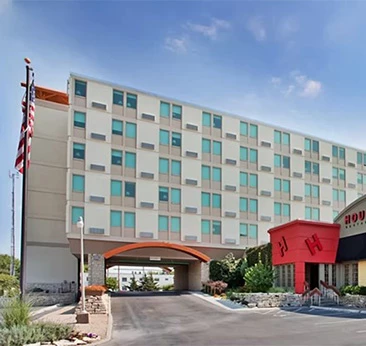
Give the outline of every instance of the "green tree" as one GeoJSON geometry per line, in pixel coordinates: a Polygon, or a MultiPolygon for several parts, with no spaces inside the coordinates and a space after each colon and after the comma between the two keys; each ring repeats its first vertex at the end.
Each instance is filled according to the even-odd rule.
{"type": "Polygon", "coordinates": [[[140,285],[137,281],[134,274],[133,275],[131,279],[130,285],[129,287],[131,291],[139,291],[140,289],[140,285]]]}
{"type": "Polygon", "coordinates": [[[211,281],[223,281],[228,284],[229,288],[241,287],[244,283],[242,270],[243,258],[236,259],[232,253],[228,253],[221,261],[214,261],[216,260],[210,262],[209,274],[211,281]]]}
{"type": "Polygon", "coordinates": [[[15,296],[19,294],[19,280],[15,277],[8,274],[0,274],[0,296],[6,295],[11,297],[15,296]]]}
{"type": "MultiPolygon", "coordinates": [[[[10,274],[11,258],[12,257],[6,254],[0,254],[0,274],[10,274]]],[[[21,277],[20,276],[20,263],[19,259],[15,259],[15,273],[17,278],[21,277]]]]}
{"type": "Polygon", "coordinates": [[[275,277],[275,273],[272,267],[271,267],[260,262],[253,266],[246,269],[244,277],[245,283],[245,287],[251,292],[267,292],[273,286],[273,282],[275,277]]]}
{"type": "Polygon", "coordinates": [[[150,272],[147,276],[145,272],[144,276],[140,279],[141,281],[141,290],[146,291],[157,291],[159,288],[157,284],[154,280],[152,273],[150,272]]]}
{"type": "Polygon", "coordinates": [[[107,277],[106,280],[106,284],[108,288],[108,289],[113,290],[113,291],[118,289],[118,279],[114,277],[107,277]]]}

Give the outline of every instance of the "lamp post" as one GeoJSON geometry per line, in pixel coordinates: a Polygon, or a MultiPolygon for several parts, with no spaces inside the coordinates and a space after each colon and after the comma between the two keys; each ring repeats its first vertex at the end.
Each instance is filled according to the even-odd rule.
{"type": "Polygon", "coordinates": [[[85,296],[84,275],[84,224],[83,219],[80,215],[78,222],[77,221],[77,226],[80,230],[80,279],[81,299],[82,305],[81,309],[82,311],[78,314],[77,315],[76,320],[77,318],[77,323],[89,323],[89,314],[86,310],[85,305],[85,296]]]}

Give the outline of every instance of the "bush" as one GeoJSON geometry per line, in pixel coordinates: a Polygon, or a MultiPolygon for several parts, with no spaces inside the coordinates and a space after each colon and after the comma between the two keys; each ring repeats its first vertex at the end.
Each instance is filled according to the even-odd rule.
{"type": "Polygon", "coordinates": [[[174,284],[168,284],[170,285],[166,285],[162,286],[162,290],[165,291],[170,291],[174,290],[174,284]]]}
{"type": "Polygon", "coordinates": [[[19,298],[17,298],[12,300],[6,304],[3,311],[2,310],[2,315],[3,323],[6,328],[10,328],[16,326],[28,326],[30,322],[31,318],[31,303],[23,301],[19,298]]]}
{"type": "Polygon", "coordinates": [[[92,285],[85,287],[86,296],[87,295],[99,295],[99,296],[104,294],[107,290],[107,286],[99,285],[92,285]]]}
{"type": "Polygon", "coordinates": [[[360,286],[359,289],[359,294],[362,295],[366,295],[366,286],[360,286]]]}
{"type": "Polygon", "coordinates": [[[221,265],[220,261],[214,260],[212,260],[209,265],[209,276],[210,280],[215,281],[223,280],[222,279],[221,265]]]}
{"type": "Polygon", "coordinates": [[[269,287],[268,293],[293,293],[293,290],[285,289],[287,288],[277,287],[271,287],[270,289],[269,287]]]}
{"type": "Polygon", "coordinates": [[[228,253],[221,261],[214,260],[210,262],[209,272],[209,276],[210,280],[215,281],[224,281],[231,288],[242,286],[244,283],[242,270],[242,266],[244,262],[243,259],[236,259],[232,253],[228,253]]]}
{"type": "Polygon", "coordinates": [[[343,286],[340,290],[341,294],[344,295],[348,294],[353,295],[366,295],[366,286],[350,285],[346,285],[348,286],[343,286]]]}
{"type": "Polygon", "coordinates": [[[118,279],[114,277],[107,277],[106,280],[106,285],[110,290],[114,291],[118,289],[118,279]]]}
{"type": "Polygon", "coordinates": [[[266,265],[260,262],[249,268],[246,271],[244,279],[245,279],[245,287],[251,292],[268,292],[271,287],[272,287],[275,275],[272,267],[266,265]]]}
{"type": "Polygon", "coordinates": [[[17,278],[13,276],[6,274],[0,274],[0,296],[4,295],[6,296],[13,297],[17,295],[19,295],[19,282],[17,278]]]}
{"type": "Polygon", "coordinates": [[[255,265],[257,263],[261,262],[268,266],[272,266],[272,248],[271,243],[268,243],[263,245],[255,247],[249,248],[246,252],[246,257],[248,262],[248,266],[251,267],[255,265]]]}

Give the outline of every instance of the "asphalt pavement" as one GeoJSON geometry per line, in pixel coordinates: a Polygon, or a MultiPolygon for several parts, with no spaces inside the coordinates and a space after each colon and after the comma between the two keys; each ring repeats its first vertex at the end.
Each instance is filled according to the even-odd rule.
{"type": "Polygon", "coordinates": [[[112,338],[106,345],[111,346],[152,346],[209,345],[213,346],[274,345],[307,345],[318,346],[329,345],[336,346],[366,345],[366,314],[319,310],[306,307],[287,309],[256,309],[232,310],[213,304],[193,295],[172,293],[168,294],[125,294],[112,298],[113,329],[112,338]]]}

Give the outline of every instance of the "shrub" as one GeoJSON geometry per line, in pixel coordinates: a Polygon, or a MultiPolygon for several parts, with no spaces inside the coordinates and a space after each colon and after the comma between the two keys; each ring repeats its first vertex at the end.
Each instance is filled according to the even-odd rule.
{"type": "Polygon", "coordinates": [[[242,286],[244,282],[243,277],[242,268],[242,264],[244,263],[243,259],[236,259],[232,253],[228,253],[221,261],[214,260],[210,262],[209,273],[210,280],[215,281],[223,281],[227,283],[230,288],[234,288],[237,287],[242,286]]]}
{"type": "Polygon", "coordinates": [[[23,301],[19,298],[15,298],[5,305],[3,312],[2,310],[2,315],[3,323],[6,328],[10,328],[16,326],[28,326],[30,322],[31,318],[31,305],[29,302],[23,301]]]}
{"type": "Polygon", "coordinates": [[[255,265],[257,263],[261,262],[268,266],[272,266],[272,248],[271,243],[268,243],[263,245],[255,247],[249,248],[246,252],[246,257],[248,262],[248,266],[251,267],[255,265]]]}
{"type": "Polygon", "coordinates": [[[107,285],[108,289],[113,290],[113,291],[118,289],[118,279],[113,277],[107,277],[106,280],[106,287],[107,285]]]}
{"type": "Polygon", "coordinates": [[[17,278],[13,276],[6,274],[0,274],[0,296],[5,295],[11,297],[15,297],[13,296],[19,295],[19,282],[17,278]]]}
{"type": "Polygon", "coordinates": [[[360,286],[359,289],[359,294],[362,295],[366,295],[366,286],[360,286]]]}
{"type": "Polygon", "coordinates": [[[245,279],[245,287],[251,292],[267,292],[272,287],[274,278],[275,276],[274,271],[271,267],[266,265],[260,262],[249,268],[246,271],[244,279],[245,279]]]}
{"type": "Polygon", "coordinates": [[[86,296],[87,295],[103,295],[107,290],[107,286],[99,285],[92,285],[85,287],[86,296]]]}
{"type": "Polygon", "coordinates": [[[162,290],[165,291],[170,291],[174,290],[174,284],[168,284],[170,285],[166,285],[162,286],[162,290]]]}
{"type": "Polygon", "coordinates": [[[209,265],[209,276],[210,280],[215,281],[223,280],[222,279],[221,265],[220,261],[214,260],[212,260],[209,265]]]}
{"type": "Polygon", "coordinates": [[[347,286],[343,286],[340,291],[341,291],[341,294],[344,295],[348,294],[355,295],[359,294],[360,290],[360,287],[356,285],[355,286],[351,285],[345,285],[347,286]]]}
{"type": "Polygon", "coordinates": [[[271,287],[270,289],[269,287],[268,293],[293,293],[293,290],[288,289],[281,287],[271,287]]]}

